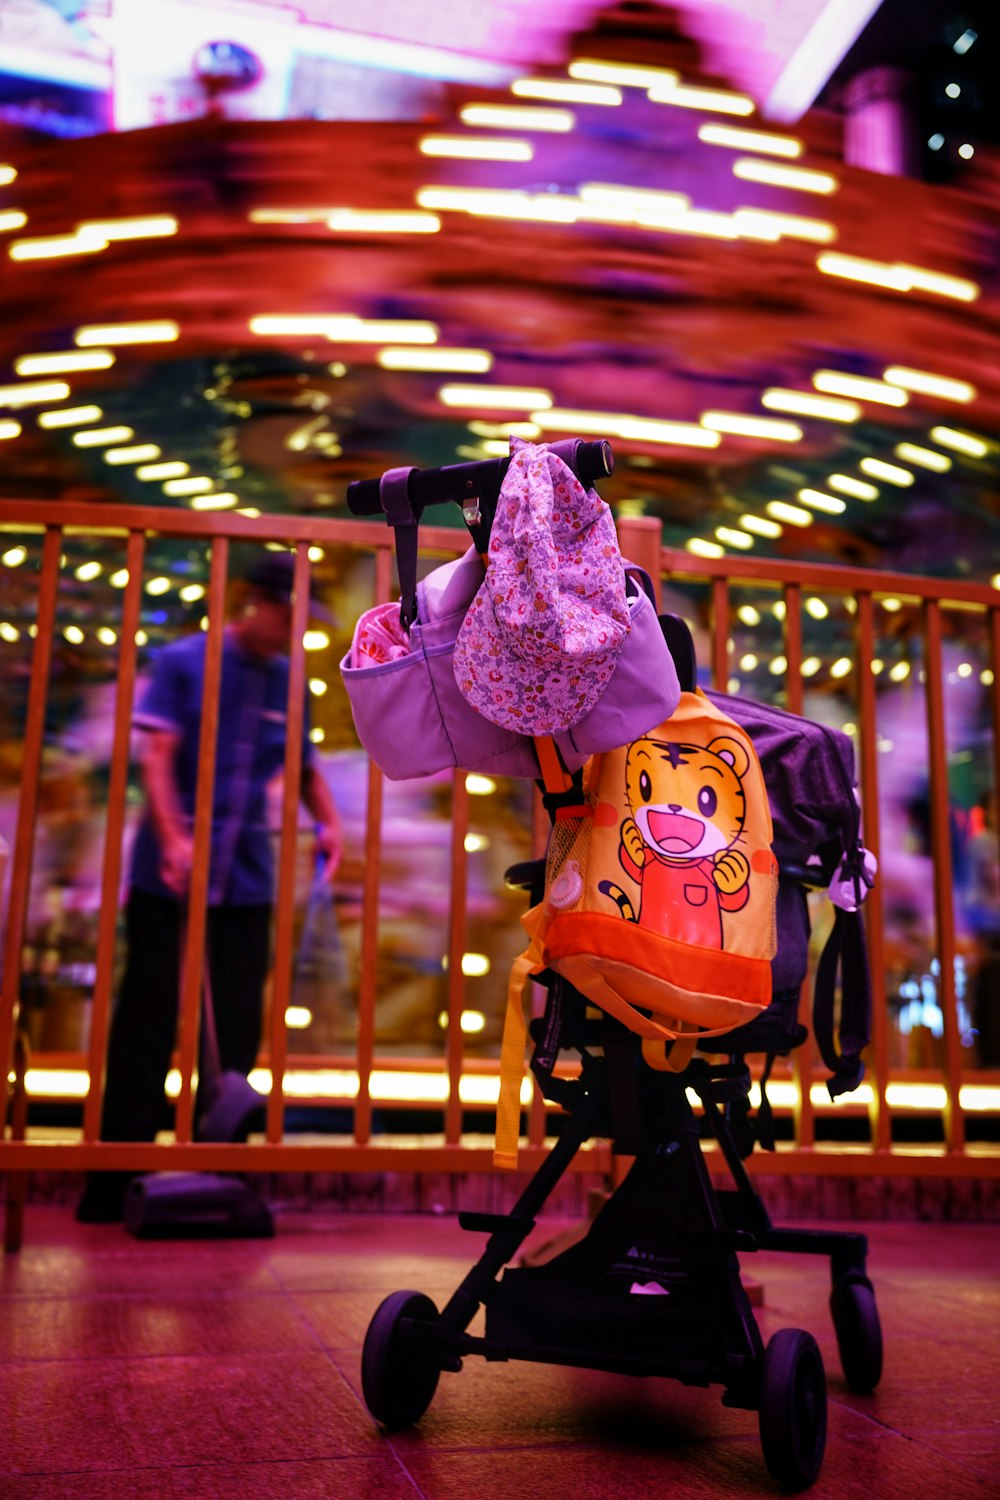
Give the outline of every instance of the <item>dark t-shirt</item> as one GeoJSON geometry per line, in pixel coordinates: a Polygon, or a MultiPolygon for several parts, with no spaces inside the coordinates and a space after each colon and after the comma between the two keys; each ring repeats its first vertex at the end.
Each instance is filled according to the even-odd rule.
{"type": "MultiPolygon", "coordinates": [[[[252,905],[273,900],[273,858],[266,816],[266,786],[284,766],[289,672],[287,657],[260,659],[243,650],[230,630],[224,636],[213,811],[209,904],[252,905]]],[[[132,718],[136,728],[180,733],[174,775],[188,831],[192,831],[207,637],[201,632],[171,643],[162,650],[132,718]]],[[[160,877],[160,844],[147,809],[133,848],[132,884],[151,894],[173,896],[160,877]]],[[[310,764],[308,697],[305,705],[303,765],[310,764]]]]}

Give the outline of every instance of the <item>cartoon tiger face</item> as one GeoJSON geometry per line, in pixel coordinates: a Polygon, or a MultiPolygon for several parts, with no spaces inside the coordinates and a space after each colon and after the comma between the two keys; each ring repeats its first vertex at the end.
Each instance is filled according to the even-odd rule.
{"type": "Polygon", "coordinates": [[[724,736],[715,738],[708,747],[643,738],[630,744],[626,765],[626,793],[632,817],[646,845],[672,862],[710,858],[733,846],[741,835],[747,814],[742,779],[750,762],[745,748],[738,740],[724,736]]]}

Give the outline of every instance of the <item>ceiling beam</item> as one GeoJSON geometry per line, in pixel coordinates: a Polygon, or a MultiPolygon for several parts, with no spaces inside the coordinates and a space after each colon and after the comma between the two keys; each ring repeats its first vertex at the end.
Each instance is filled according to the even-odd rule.
{"type": "Polygon", "coordinates": [[[799,45],[789,57],[763,105],[763,113],[769,118],[783,122],[796,122],[815,101],[822,89],[881,5],[881,0],[827,0],[799,45]]]}

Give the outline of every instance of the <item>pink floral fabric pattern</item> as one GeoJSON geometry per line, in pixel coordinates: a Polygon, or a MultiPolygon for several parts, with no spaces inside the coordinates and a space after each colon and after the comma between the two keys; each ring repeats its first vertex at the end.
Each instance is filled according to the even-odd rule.
{"type": "Polygon", "coordinates": [[[624,570],[611,511],[594,490],[586,490],[566,463],[544,446],[511,437],[512,458],[502,487],[491,534],[486,578],[459,629],[454,656],[455,681],[469,703],[493,723],[529,735],[548,735],[571,728],[593,707],[608,686],[630,627],[624,570]]]}
{"type": "Polygon", "coordinates": [[[348,664],[354,669],[383,664],[409,655],[411,650],[410,640],[400,621],[399,601],[376,606],[360,616],[355,628],[348,664]]]}

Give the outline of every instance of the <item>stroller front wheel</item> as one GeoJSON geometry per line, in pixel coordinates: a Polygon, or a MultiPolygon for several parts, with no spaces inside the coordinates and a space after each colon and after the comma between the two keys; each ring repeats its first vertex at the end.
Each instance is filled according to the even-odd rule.
{"type": "Polygon", "coordinates": [[[881,1325],[873,1288],[867,1279],[855,1275],[846,1277],[835,1283],[831,1294],[830,1305],[843,1372],[851,1390],[859,1394],[871,1394],[880,1382],[883,1365],[883,1345],[881,1325]]]}
{"type": "Polygon", "coordinates": [[[418,1421],[430,1405],[437,1388],[441,1368],[428,1342],[413,1325],[418,1323],[430,1325],[437,1319],[438,1313],[433,1301],[422,1293],[404,1290],[390,1294],[378,1307],[367,1330],[362,1352],[361,1371],[362,1391],[366,1406],[375,1420],[388,1429],[404,1428],[418,1421]]]}
{"type": "Polygon", "coordinates": [[[795,1491],[807,1488],[817,1477],[824,1457],[827,1422],[827,1399],[825,1373],[821,1353],[813,1337],[807,1332],[797,1329],[782,1329],[772,1337],[765,1351],[760,1390],[759,1427],[763,1455],[769,1470],[785,1489],[795,1491]]]}

